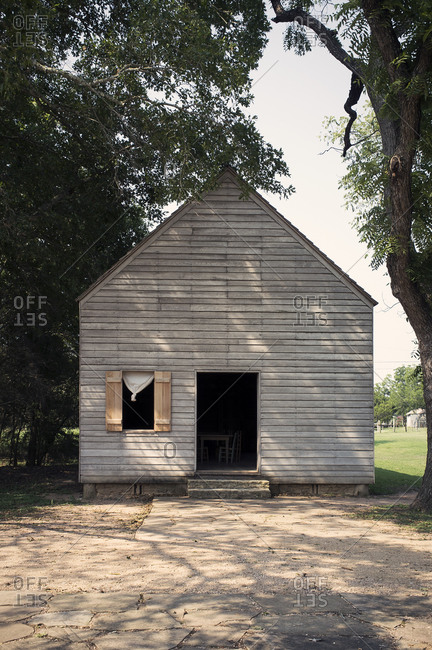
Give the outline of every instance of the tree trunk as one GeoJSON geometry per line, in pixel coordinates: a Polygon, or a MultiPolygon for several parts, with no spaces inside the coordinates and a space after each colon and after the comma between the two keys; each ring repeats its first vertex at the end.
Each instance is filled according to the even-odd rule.
{"type": "Polygon", "coordinates": [[[13,413],[10,426],[9,450],[9,465],[13,465],[13,454],[14,444],[15,434],[16,428],[15,413],[13,413]]]}
{"type": "Polygon", "coordinates": [[[432,332],[431,330],[429,341],[422,342],[420,353],[422,365],[424,386],[424,394],[426,415],[427,437],[427,453],[426,466],[421,487],[417,496],[413,504],[414,508],[432,512],[432,332]]]}
{"type": "Polygon", "coordinates": [[[31,418],[29,439],[28,444],[27,451],[27,455],[26,466],[36,466],[37,446],[37,440],[38,436],[36,420],[35,414],[33,413],[31,418]]]}
{"type": "Polygon", "coordinates": [[[280,0],[271,0],[275,15],[273,22],[300,23],[315,32],[332,56],[362,80],[367,90],[379,124],[384,155],[390,158],[390,177],[385,192],[387,214],[391,224],[391,241],[393,249],[386,260],[393,294],[400,302],[417,337],[423,371],[428,439],[427,465],[421,488],[415,502],[415,506],[432,512],[432,311],[425,292],[412,276],[412,257],[414,253],[411,235],[412,221],[412,198],[411,183],[414,153],[420,136],[421,95],[413,93],[414,81],[422,78],[432,65],[432,51],[429,32],[419,49],[412,68],[407,60],[399,58],[403,50],[392,21],[391,3],[384,3],[379,0],[360,0],[359,8],[370,27],[371,42],[378,49],[368,56],[367,65],[344,50],[334,31],[330,30],[314,16],[301,8],[285,9],[280,0]],[[393,105],[391,118],[380,110],[388,102],[387,93],[396,81],[401,89],[397,98],[397,110],[393,105]],[[369,73],[381,69],[388,77],[384,93],[376,92],[375,87],[383,89],[382,85],[373,83],[374,75],[369,73]]]}
{"type": "Polygon", "coordinates": [[[15,468],[18,464],[18,459],[19,445],[21,433],[23,426],[23,421],[21,420],[18,430],[15,436],[13,450],[13,465],[15,468]]]}
{"type": "Polygon", "coordinates": [[[418,97],[400,97],[400,133],[396,149],[390,160],[390,170],[389,189],[391,221],[391,235],[394,242],[392,252],[388,255],[387,264],[393,294],[400,302],[417,337],[423,374],[428,446],[426,469],[421,487],[414,504],[416,508],[432,511],[432,316],[429,302],[420,284],[411,276],[413,248],[411,235],[412,221],[412,199],[411,182],[414,152],[420,125],[420,105],[418,97]]]}

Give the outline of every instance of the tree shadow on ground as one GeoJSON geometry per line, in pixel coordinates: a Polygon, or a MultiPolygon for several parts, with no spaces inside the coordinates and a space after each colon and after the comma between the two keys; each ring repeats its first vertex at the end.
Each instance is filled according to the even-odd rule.
{"type": "Polygon", "coordinates": [[[416,490],[420,489],[422,476],[418,475],[413,475],[377,467],[375,467],[375,484],[370,486],[370,490],[371,494],[381,494],[379,495],[392,494],[409,489],[416,490]]]}

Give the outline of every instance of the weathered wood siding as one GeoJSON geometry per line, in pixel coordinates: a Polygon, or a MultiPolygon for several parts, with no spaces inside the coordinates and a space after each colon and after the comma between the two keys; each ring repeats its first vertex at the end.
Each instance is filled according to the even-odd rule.
{"type": "Polygon", "coordinates": [[[338,276],[291,232],[287,231],[259,199],[240,200],[237,184],[228,175],[219,188],[166,224],[153,240],[85,297],[81,303],[80,472],[82,482],[118,482],[155,479],[161,480],[193,475],[195,466],[195,371],[252,371],[260,373],[259,436],[259,468],[264,476],[282,483],[368,483],[373,480],[372,303],[338,276]],[[105,431],[105,371],[130,369],[172,371],[172,427],[170,432],[145,433],[105,431]]]}

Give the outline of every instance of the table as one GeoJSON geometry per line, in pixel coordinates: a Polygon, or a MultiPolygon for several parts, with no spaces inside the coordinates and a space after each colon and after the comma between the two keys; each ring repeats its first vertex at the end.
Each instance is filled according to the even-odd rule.
{"type": "Polygon", "coordinates": [[[215,433],[205,433],[197,435],[200,440],[201,454],[201,460],[203,457],[204,441],[218,441],[225,442],[226,452],[226,463],[228,463],[229,449],[229,440],[231,436],[229,434],[215,433]]]}

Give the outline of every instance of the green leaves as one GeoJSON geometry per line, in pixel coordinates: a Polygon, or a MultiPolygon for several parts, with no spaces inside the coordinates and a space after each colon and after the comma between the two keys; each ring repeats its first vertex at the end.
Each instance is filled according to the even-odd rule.
{"type": "Polygon", "coordinates": [[[10,432],[21,418],[29,430],[29,461],[39,463],[60,426],[76,423],[76,377],[78,342],[78,313],[75,298],[147,233],[149,227],[162,219],[163,206],[172,201],[184,201],[211,186],[224,164],[234,165],[253,186],[288,196],[293,188],[284,182],[289,173],[280,150],[265,142],[258,132],[254,121],[241,111],[251,100],[250,71],[258,65],[269,27],[264,5],[253,0],[170,0],[163,5],[155,0],[102,0],[96,3],[73,0],[56,4],[46,0],[5,0],[0,17],[0,67],[2,168],[0,174],[0,224],[3,234],[0,249],[2,289],[0,344],[0,398],[10,406],[0,413],[10,432]],[[16,327],[15,297],[47,296],[45,327],[37,328],[23,316],[23,326],[16,327]]]}
{"type": "MultiPolygon", "coordinates": [[[[355,214],[353,223],[360,235],[361,240],[365,242],[372,253],[371,264],[373,268],[377,268],[386,261],[387,255],[397,251],[396,243],[391,234],[391,223],[388,212],[389,206],[386,201],[386,189],[389,179],[389,157],[382,154],[382,145],[378,122],[370,106],[354,124],[352,140],[356,145],[348,153],[346,160],[347,171],[339,183],[345,194],[346,204],[355,214]]],[[[412,189],[413,193],[412,222],[411,277],[416,281],[422,282],[427,293],[431,293],[432,283],[431,263],[432,243],[432,180],[429,161],[432,154],[432,134],[427,127],[418,145],[412,173],[412,189]]],[[[342,140],[345,123],[345,118],[337,119],[333,117],[324,122],[327,144],[337,144],[342,140]]],[[[423,124],[428,125],[430,110],[425,108],[423,124]]],[[[383,111],[388,116],[388,111],[383,111]]]]}
{"type": "Polygon", "coordinates": [[[423,385],[423,381],[420,367],[401,366],[395,370],[393,379],[389,374],[381,383],[375,384],[374,393],[374,408],[375,420],[385,421],[389,421],[393,415],[404,415],[411,410],[420,408],[424,408],[423,385]]]}
{"type": "Polygon", "coordinates": [[[310,35],[307,34],[304,27],[295,23],[287,26],[284,36],[284,48],[287,50],[293,50],[298,55],[304,55],[312,49],[310,40],[310,35]]]}
{"type": "MultiPolygon", "coordinates": [[[[47,45],[36,43],[35,47],[14,47],[13,39],[17,15],[24,10],[17,2],[8,2],[3,23],[6,29],[5,47],[1,54],[4,64],[4,87],[11,85],[10,98],[18,91],[35,99],[43,110],[56,120],[58,128],[76,138],[90,131],[91,141],[112,151],[129,179],[125,186],[135,189],[134,199],[145,207],[143,181],[152,186],[152,203],[160,205],[175,200],[182,200],[199,188],[204,189],[219,171],[206,155],[205,173],[195,177],[193,184],[185,185],[188,161],[202,166],[193,143],[203,129],[212,151],[240,149],[233,139],[232,124],[243,124],[259,143],[260,137],[253,124],[237,109],[250,103],[250,70],[257,66],[269,26],[263,5],[252,1],[200,2],[179,2],[172,0],[162,7],[156,0],[132,0],[115,3],[105,0],[97,5],[84,6],[76,0],[61,6],[40,1],[31,3],[28,16],[43,14],[47,45]],[[167,181],[163,170],[170,158],[171,180],[167,181]],[[137,168],[145,169],[145,175],[136,172],[137,168]],[[225,129],[224,137],[220,137],[221,127],[225,129]]],[[[287,189],[275,179],[276,173],[287,177],[288,171],[278,150],[266,146],[260,150],[268,172],[253,179],[258,187],[285,194],[287,189]]],[[[235,160],[240,172],[247,169],[249,156],[235,160]]],[[[23,41],[28,32],[25,20],[18,34],[23,41]]]]}

